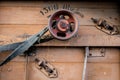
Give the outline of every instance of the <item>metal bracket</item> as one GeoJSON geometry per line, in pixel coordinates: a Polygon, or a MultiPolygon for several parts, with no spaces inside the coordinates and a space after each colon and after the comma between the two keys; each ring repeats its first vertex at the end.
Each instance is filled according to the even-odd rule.
{"type": "Polygon", "coordinates": [[[55,67],[52,66],[54,65],[52,65],[47,61],[44,59],[40,59],[36,58],[35,61],[37,65],[36,66],[38,69],[48,77],[50,78],[54,78],[58,77],[58,75],[57,71],[55,67]]]}
{"type": "Polygon", "coordinates": [[[104,19],[100,18],[101,19],[97,19],[91,18],[91,20],[97,25],[95,27],[105,33],[111,35],[115,35],[119,34],[119,29],[117,28],[118,27],[109,22],[104,19]]]}
{"type": "Polygon", "coordinates": [[[106,52],[106,49],[104,48],[90,48],[90,50],[88,56],[89,57],[104,57],[106,52]]]}

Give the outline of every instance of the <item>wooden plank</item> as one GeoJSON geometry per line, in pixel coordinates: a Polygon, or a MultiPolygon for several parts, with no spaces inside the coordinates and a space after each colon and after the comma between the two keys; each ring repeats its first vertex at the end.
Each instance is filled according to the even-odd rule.
{"type": "MultiPolygon", "coordinates": [[[[38,47],[35,51],[36,56],[31,56],[29,59],[29,61],[34,62],[34,61],[36,57],[41,59],[42,58],[46,59],[47,61],[57,63],[62,63],[66,62],[71,63],[69,62],[75,63],[84,62],[84,56],[85,52],[84,48],[76,48],[70,47],[72,48],[68,47],[38,47]]],[[[91,63],[119,63],[120,61],[120,52],[119,48],[104,48],[105,50],[105,56],[101,57],[97,56],[95,57],[89,56],[88,58],[88,62],[91,63]]],[[[23,56],[18,56],[11,61],[13,62],[22,62],[26,61],[26,58],[23,56]]],[[[12,52],[9,52],[11,51],[7,52],[0,53],[1,59],[0,57],[0,61],[4,60],[5,56],[6,56],[12,52]]],[[[93,51],[95,54],[95,50],[98,49],[102,49],[100,48],[94,48],[93,51]]],[[[101,52],[99,51],[98,51],[99,53],[101,52]]]]}
{"type": "MultiPolygon", "coordinates": [[[[87,79],[91,79],[94,80],[98,79],[105,80],[114,80],[112,79],[118,80],[120,79],[119,74],[120,76],[119,69],[119,64],[114,64],[100,63],[96,64],[92,63],[89,63],[87,67],[88,68],[87,73],[88,73],[87,75],[87,79]]],[[[53,79],[56,80],[69,80],[67,79],[72,80],[81,80],[82,77],[83,63],[77,63],[79,64],[75,63],[51,63],[54,64],[57,69],[59,73],[58,78],[53,79]]],[[[29,71],[30,69],[29,78],[31,80],[38,79],[42,79],[47,80],[50,78],[47,77],[41,72],[37,69],[36,69],[35,65],[31,63],[29,69],[30,67],[29,71]]]]}
{"type": "MultiPolygon", "coordinates": [[[[81,80],[82,78],[83,63],[50,63],[56,66],[54,67],[57,69],[58,73],[58,77],[53,79],[56,80],[81,80]]],[[[30,63],[29,66],[29,80],[36,80],[34,79],[41,80],[39,79],[45,80],[49,80],[50,78],[46,76],[38,69],[36,67],[34,63],[30,63]]]]}
{"type": "Polygon", "coordinates": [[[109,63],[111,64],[107,63],[88,63],[87,70],[87,79],[94,80],[98,80],[96,79],[103,80],[120,80],[120,75],[119,77],[120,73],[120,64],[116,63],[118,64],[114,63],[116,64],[112,63],[113,64],[109,63]]]}
{"type": "MultiPolygon", "coordinates": [[[[120,52],[119,48],[102,48],[105,50],[105,53],[104,57],[98,57],[100,56],[96,57],[90,57],[89,55],[88,59],[88,63],[120,63],[120,52]]],[[[98,49],[103,49],[101,48],[94,48],[93,50],[95,54],[95,50],[98,49]]],[[[101,52],[99,51],[98,51],[99,53],[101,52]]]]}
{"type": "MultiPolygon", "coordinates": [[[[48,60],[47,61],[51,62],[55,62],[56,64],[56,62],[60,63],[69,62],[73,62],[71,63],[78,62],[76,63],[80,62],[84,62],[84,56],[85,52],[83,48],[74,48],[70,47],[72,48],[66,47],[47,47],[43,48],[41,47],[37,49],[36,53],[37,53],[36,57],[40,58],[44,58],[48,60]]],[[[100,56],[96,57],[88,57],[88,62],[91,63],[91,62],[94,63],[119,63],[120,61],[120,52],[118,48],[104,48],[105,50],[105,56],[103,57],[98,57],[100,56]]],[[[34,61],[34,57],[31,57],[30,61],[34,61]]],[[[100,48],[95,48],[93,51],[95,52],[96,49],[102,49],[100,48]]]]}
{"type": "MultiPolygon", "coordinates": [[[[62,41],[58,40],[55,39],[48,42],[46,42],[38,45],[43,46],[120,46],[120,36],[118,35],[108,35],[100,31],[96,28],[93,26],[80,26],[78,32],[75,37],[72,38],[66,41],[62,41]]],[[[45,25],[0,25],[0,45],[11,44],[11,43],[20,42],[27,39],[30,36],[36,33],[42,29],[45,25]]],[[[46,33],[49,34],[49,33],[50,32],[46,33]]]]}
{"type": "MultiPolygon", "coordinates": [[[[37,7],[0,7],[0,24],[48,24],[48,20],[47,16],[53,13],[55,11],[51,11],[43,16],[44,15],[40,14],[40,10],[43,8],[37,7]]],[[[109,21],[114,24],[117,25],[119,25],[120,23],[119,24],[120,19],[119,17],[119,13],[117,9],[96,9],[80,8],[76,8],[76,12],[77,11],[83,14],[84,16],[84,18],[81,18],[78,14],[77,16],[79,19],[80,25],[94,25],[94,24],[91,20],[90,18],[92,17],[97,18],[104,18],[108,21],[109,21]]]]}
{"type": "MultiPolygon", "coordinates": [[[[25,63],[23,62],[19,62],[19,58],[18,57],[7,64],[1,67],[0,68],[0,79],[3,80],[7,80],[11,79],[14,80],[19,77],[24,80],[28,77],[29,80],[40,79],[48,80],[49,78],[44,75],[41,71],[37,69],[34,61],[34,57],[44,58],[53,65],[57,70],[59,75],[58,76],[55,80],[65,80],[69,79],[76,80],[81,80],[82,76],[83,65],[84,57],[84,48],[80,48],[58,47],[41,47],[37,49],[36,54],[38,55],[29,57],[29,63],[27,63],[27,66],[29,66],[27,69],[28,74],[27,74],[28,76],[26,76],[26,72],[25,63]],[[7,75],[5,74],[9,75],[7,78],[3,76],[7,75]],[[16,73],[16,75],[14,78],[14,73],[16,73]],[[75,74],[77,75],[74,75],[75,74]]],[[[120,67],[119,69],[120,52],[119,48],[105,48],[105,57],[88,57],[87,72],[87,79],[97,80],[96,79],[110,80],[114,79],[115,76],[115,80],[119,80],[120,77],[119,76],[120,72],[119,74],[120,67]]],[[[94,49],[96,49],[95,47],[94,49]]]]}
{"type": "Polygon", "coordinates": [[[82,48],[69,48],[65,47],[61,48],[57,47],[59,48],[52,47],[54,48],[50,47],[44,47],[46,48],[42,47],[44,48],[41,47],[37,49],[36,52],[37,55],[34,57],[32,57],[31,56],[30,61],[33,61],[34,63],[35,57],[36,57],[41,59],[42,58],[43,58],[50,62],[60,63],[69,62],[67,63],[72,62],[76,62],[74,63],[78,62],[76,63],[81,62],[85,61],[84,60],[84,49],[82,48]],[[71,49],[72,51],[73,52],[70,51],[71,49]]]}
{"type": "Polygon", "coordinates": [[[55,39],[45,43],[38,44],[37,46],[117,46],[115,47],[119,46],[118,47],[120,46],[120,41],[119,43],[120,39],[119,36],[101,35],[103,36],[94,35],[88,36],[90,35],[84,36],[80,35],[82,36],[71,38],[70,40],[64,41],[57,40],[55,39]]]}
{"type": "MultiPolygon", "coordinates": [[[[34,61],[36,57],[41,59],[42,58],[46,59],[47,61],[54,62],[61,62],[59,63],[64,62],[83,62],[84,60],[84,50],[83,49],[75,48],[64,48],[66,47],[62,48],[48,48],[50,47],[46,48],[48,47],[44,48],[45,47],[41,48],[43,47],[36,49],[35,54],[36,52],[36,56],[30,56],[29,62],[30,61],[34,62],[34,61]],[[75,59],[71,59],[74,57],[77,57],[75,59]],[[72,52],[68,50],[71,49],[72,51],[72,52]]],[[[26,57],[24,56],[18,56],[14,58],[11,62],[22,62],[26,61],[26,57]]],[[[4,52],[0,53],[0,61],[3,61],[7,55],[11,53],[9,50],[8,52],[4,52]]]]}
{"type": "Polygon", "coordinates": [[[10,2],[12,1],[4,1],[0,3],[0,7],[45,7],[51,4],[55,4],[55,3],[59,5],[59,6],[63,6],[63,4],[67,4],[66,3],[71,5],[71,7],[76,8],[99,8],[102,9],[100,8],[104,9],[102,8],[107,9],[113,8],[111,9],[116,8],[117,8],[117,3],[115,2],[103,2],[105,1],[97,2],[89,2],[83,1],[85,2],[79,1],[80,2],[76,1],[72,2],[74,1],[63,1],[65,2],[57,1],[20,1],[14,2],[16,1],[12,2],[14,1],[10,2]]]}
{"type": "MultiPolygon", "coordinates": [[[[119,80],[120,77],[119,76],[120,72],[119,74],[119,64],[117,63],[111,63],[113,64],[109,63],[88,63],[87,68],[87,79],[91,79],[94,80],[98,79],[107,80],[111,80],[116,79],[114,80],[119,80]]],[[[69,79],[76,80],[81,80],[83,67],[83,63],[52,63],[50,64],[54,65],[58,72],[59,73],[58,78],[55,78],[55,80],[62,80],[60,79],[65,80],[67,79],[71,80],[69,79]],[[72,74],[77,74],[75,75],[72,74]]],[[[0,68],[1,72],[0,77],[1,80],[10,80],[10,79],[14,80],[19,77],[20,77],[19,79],[25,80],[25,75],[24,66],[25,64],[19,62],[10,63],[13,65],[6,65],[6,67],[0,68]],[[3,76],[6,76],[6,74],[9,76],[5,77],[3,76]],[[13,74],[16,73],[15,75],[17,76],[14,76],[13,74]]],[[[40,71],[36,68],[35,63],[30,62],[28,66],[29,66],[27,70],[29,71],[28,76],[29,74],[29,80],[40,79],[44,79],[46,80],[50,78],[47,77],[40,71]]]]}
{"type": "MultiPolygon", "coordinates": [[[[65,41],[54,40],[52,41],[37,45],[35,46],[38,46],[37,51],[36,50],[37,55],[33,57],[33,56],[29,57],[30,62],[27,65],[29,67],[26,67],[26,59],[25,57],[18,56],[10,62],[4,66],[0,67],[0,80],[28,80],[37,80],[35,79],[42,80],[49,80],[49,78],[47,77],[42,73],[35,67],[34,58],[35,57],[44,58],[54,65],[58,71],[58,78],[53,79],[56,80],[81,80],[83,67],[84,55],[85,52],[83,48],[79,48],[79,46],[100,46],[105,47],[103,46],[115,47],[120,46],[120,36],[116,35],[117,36],[111,36],[104,33],[98,30],[94,27],[94,25],[90,19],[92,17],[103,17],[109,21],[116,25],[119,25],[120,18],[119,17],[119,13],[117,9],[116,3],[104,3],[92,2],[86,3],[82,2],[72,2],[73,7],[77,10],[84,14],[84,18],[82,18],[78,16],[80,19],[80,27],[77,35],[73,38],[69,40],[65,41]],[[65,46],[78,46],[73,48],[67,47],[65,46]],[[28,74],[25,73],[28,72],[28,74]]],[[[43,6],[45,7],[47,3],[45,2],[0,2],[0,24],[6,24],[4,25],[0,25],[0,45],[2,45],[21,41],[25,40],[30,36],[36,33],[44,27],[48,22],[48,18],[47,20],[46,16],[54,12],[51,12],[43,17],[39,12],[43,6]],[[25,24],[30,24],[28,25],[23,25],[25,24]],[[8,25],[11,24],[13,25],[8,25]]],[[[119,80],[120,78],[120,52],[119,48],[105,48],[106,52],[105,53],[105,57],[89,57],[88,59],[87,72],[87,76],[88,80],[98,80],[96,79],[105,80],[119,80]]],[[[0,53],[0,61],[2,61],[6,55],[7,55],[11,52],[3,52],[5,53],[0,53]]],[[[57,2],[61,4],[60,5],[65,2],[57,2]]]]}
{"type": "Polygon", "coordinates": [[[0,68],[0,80],[17,80],[15,79],[20,80],[27,80],[25,79],[26,77],[26,71],[25,66],[25,62],[12,62],[8,64],[1,67],[0,68]]]}

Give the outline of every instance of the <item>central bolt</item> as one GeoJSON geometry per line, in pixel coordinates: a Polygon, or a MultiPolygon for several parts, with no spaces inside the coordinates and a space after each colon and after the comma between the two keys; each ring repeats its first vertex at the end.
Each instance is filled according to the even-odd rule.
{"type": "Polygon", "coordinates": [[[60,26],[64,28],[67,27],[67,24],[63,22],[59,23],[62,25],[60,26]]]}
{"type": "Polygon", "coordinates": [[[63,19],[62,19],[58,22],[57,26],[59,30],[63,32],[67,31],[68,27],[68,23],[69,24],[67,20],[63,19]]]}

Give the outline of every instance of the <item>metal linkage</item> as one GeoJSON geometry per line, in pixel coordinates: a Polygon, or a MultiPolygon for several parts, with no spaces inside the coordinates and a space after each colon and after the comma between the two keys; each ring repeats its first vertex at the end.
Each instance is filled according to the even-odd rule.
{"type": "Polygon", "coordinates": [[[37,40],[44,34],[48,31],[48,27],[45,27],[43,30],[36,34],[32,36],[27,40],[25,41],[21,44],[8,56],[4,59],[5,60],[1,62],[0,65],[1,66],[7,63],[17,56],[17,55],[21,55],[20,54],[25,52],[27,50],[33,45],[34,45],[37,40]]]}
{"type": "MultiPolygon", "coordinates": [[[[15,47],[17,47],[21,44],[25,42],[24,40],[23,42],[19,42],[6,45],[0,46],[0,52],[8,51],[12,51],[13,50],[17,48],[15,47]]],[[[52,35],[48,34],[50,35],[45,35],[41,36],[35,44],[42,43],[49,41],[53,39],[54,39],[52,35]]]]}

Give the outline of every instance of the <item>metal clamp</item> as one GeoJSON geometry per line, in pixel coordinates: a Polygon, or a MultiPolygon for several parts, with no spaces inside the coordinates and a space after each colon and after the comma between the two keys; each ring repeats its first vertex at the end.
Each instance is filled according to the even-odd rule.
{"type": "Polygon", "coordinates": [[[95,27],[105,33],[110,35],[114,35],[119,34],[119,28],[118,30],[117,26],[114,25],[104,19],[101,19],[103,18],[97,19],[91,18],[91,20],[97,25],[95,27]]]}
{"type": "Polygon", "coordinates": [[[50,78],[54,78],[58,77],[58,75],[57,71],[55,67],[52,66],[54,65],[52,65],[47,61],[44,59],[40,59],[36,58],[35,61],[37,65],[36,66],[38,69],[48,77],[50,78]]]}

